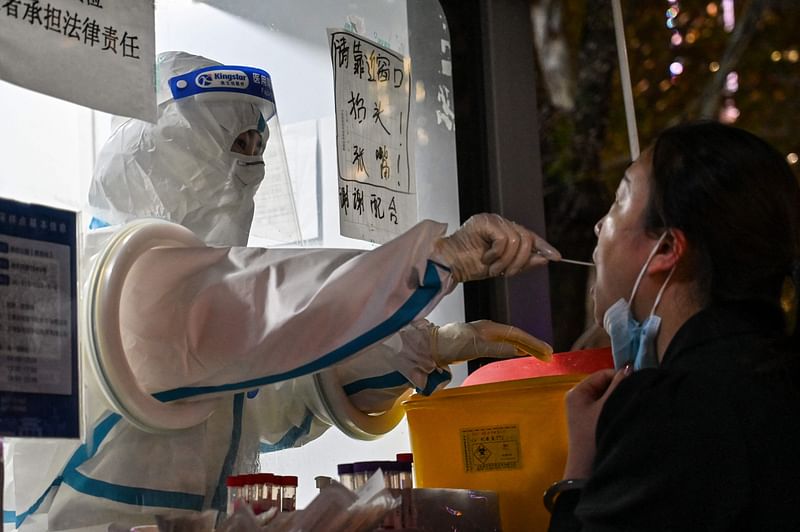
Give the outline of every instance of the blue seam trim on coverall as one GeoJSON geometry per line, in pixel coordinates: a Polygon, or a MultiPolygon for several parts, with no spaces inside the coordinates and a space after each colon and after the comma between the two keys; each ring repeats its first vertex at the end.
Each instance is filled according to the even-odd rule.
{"type": "Polygon", "coordinates": [[[426,385],[424,389],[417,388],[416,391],[428,397],[442,383],[449,380],[453,377],[450,372],[446,370],[442,370],[441,372],[435,371],[429,374],[426,385]]]}
{"type": "MultiPolygon", "coordinates": [[[[441,288],[441,281],[436,270],[437,264],[429,260],[426,269],[422,284],[392,316],[371,330],[341,347],[306,365],[285,373],[228,385],[179,388],[153,394],[154,398],[166,402],[207,393],[257,387],[314,372],[338,362],[353,353],[395,332],[412,321],[417,314],[432,300],[441,288]]],[[[81,445],[75,452],[66,466],[63,474],[57,477],[40,498],[25,512],[16,517],[16,526],[19,527],[25,519],[36,511],[52,488],[60,484],[63,478],[68,476],[70,465],[74,470],[93,456],[100,444],[120,418],[119,414],[111,414],[95,430],[95,446],[87,456],[85,445],[81,445]],[[109,427],[103,425],[110,421],[109,427]]],[[[91,492],[91,486],[84,483],[83,479],[90,482],[94,480],[79,474],[81,476],[69,478],[71,487],[77,491],[100,498],[111,498],[106,496],[106,490],[116,485],[97,480],[97,486],[106,486],[101,493],[91,492]]],[[[190,498],[202,496],[187,493],[152,490],[173,497],[181,503],[181,495],[190,498]]],[[[127,490],[135,489],[145,492],[146,488],[132,488],[125,486],[119,486],[127,495],[127,490]]]]}
{"type": "Polygon", "coordinates": [[[88,227],[90,229],[96,229],[110,226],[110,224],[102,220],[95,217],[92,217],[92,218],[88,227]]]}
{"type": "Polygon", "coordinates": [[[307,410],[304,418],[300,426],[295,426],[288,430],[282,438],[277,442],[273,444],[262,442],[261,441],[259,449],[260,453],[267,453],[294,447],[297,440],[309,433],[313,418],[313,414],[307,410]]]}
{"type": "Polygon", "coordinates": [[[14,522],[16,527],[18,528],[26,518],[37,510],[50,492],[53,487],[59,486],[62,482],[62,477],[58,476],[38,499],[34,503],[28,511],[18,515],[14,512],[4,512],[4,519],[6,514],[14,514],[15,517],[14,522]]]}
{"type": "Polygon", "coordinates": [[[64,473],[64,483],[82,493],[113,501],[134,505],[171,508],[200,511],[203,507],[204,495],[193,494],[189,493],[119,485],[96,479],[90,478],[73,469],[64,473]]]}
{"type": "Polygon", "coordinates": [[[36,512],[52,488],[61,484],[63,479],[63,474],[69,470],[77,468],[83,463],[93,457],[102,442],[107,436],[110,431],[122,417],[118,414],[112,413],[98,423],[93,433],[91,441],[93,442],[94,446],[90,448],[85,444],[81,444],[75,451],[70,459],[67,463],[61,475],[57,476],[51,484],[33,505],[26,511],[18,515],[15,514],[15,524],[18,528],[28,516],[36,512]]]}
{"type": "Polygon", "coordinates": [[[15,523],[18,528],[30,514],[35,513],[46,498],[52,488],[64,483],[81,493],[105,499],[132,504],[142,504],[146,502],[153,501],[149,506],[184,509],[201,510],[204,497],[200,495],[175,491],[157,490],[118,485],[90,478],[78,472],[77,468],[93,457],[101,444],[121,418],[120,414],[112,413],[99,423],[94,430],[92,441],[95,445],[90,448],[83,444],[77,448],[66,465],[62,474],[57,477],[45,491],[43,495],[24,513],[16,515],[15,523]]]}
{"type": "Polygon", "coordinates": [[[397,371],[378,376],[357,380],[343,387],[344,392],[348,396],[353,395],[367,389],[382,389],[398,387],[406,384],[409,382],[403,374],[397,371]]]}
{"type": "Polygon", "coordinates": [[[428,260],[423,283],[395,313],[386,320],[357,338],[305,365],[283,373],[240,382],[214,386],[187,387],[164,391],[153,395],[157,399],[164,402],[218,392],[250,389],[272,383],[287,380],[315,372],[337,363],[360,350],[392,334],[412,321],[421,310],[425,308],[440,290],[441,282],[434,264],[428,260]]]}
{"type": "Polygon", "coordinates": [[[234,396],[233,407],[233,417],[231,437],[229,448],[222,466],[215,494],[212,500],[211,507],[218,510],[224,511],[227,504],[227,477],[232,474],[233,466],[238,453],[242,427],[242,418],[244,399],[244,393],[239,393],[234,396]]]}

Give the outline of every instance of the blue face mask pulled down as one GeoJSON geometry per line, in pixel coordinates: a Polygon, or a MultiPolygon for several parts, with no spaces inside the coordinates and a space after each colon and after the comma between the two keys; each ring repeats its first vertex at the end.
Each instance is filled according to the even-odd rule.
{"type": "Polygon", "coordinates": [[[629,303],[621,297],[604,315],[604,328],[610,337],[613,357],[615,368],[619,369],[632,362],[634,370],[658,367],[658,359],[655,344],[661,321],[660,316],[650,315],[641,323],[634,318],[629,303]]]}
{"type": "Polygon", "coordinates": [[[622,297],[608,309],[604,315],[603,326],[611,339],[612,352],[615,368],[619,369],[632,362],[634,370],[646,368],[657,368],[659,363],[655,343],[660,328],[661,318],[654,313],[674,271],[674,266],[659,291],[649,316],[641,323],[634,317],[630,307],[646,270],[666,235],[665,232],[659,239],[639,273],[628,302],[622,297]]]}

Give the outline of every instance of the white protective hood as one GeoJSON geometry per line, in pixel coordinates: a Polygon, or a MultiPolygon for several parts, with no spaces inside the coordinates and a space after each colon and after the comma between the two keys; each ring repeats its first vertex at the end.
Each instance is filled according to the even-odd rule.
{"type": "Polygon", "coordinates": [[[298,241],[299,235],[275,106],[270,76],[264,71],[256,68],[222,65],[212,60],[182,52],[163,52],[157,58],[158,122],[154,124],[134,119],[115,119],[110,137],[99,153],[89,194],[89,210],[93,216],[92,227],[119,224],[143,217],[155,217],[178,223],[188,228],[210,245],[242,246],[247,244],[254,212],[254,197],[264,177],[264,154],[246,156],[231,151],[234,142],[243,131],[256,130],[262,133],[265,144],[280,152],[280,156],[269,158],[270,176],[280,175],[282,191],[289,191],[273,199],[281,204],[265,206],[266,210],[291,211],[289,229],[275,228],[284,234],[273,239],[277,242],[298,241]]]}

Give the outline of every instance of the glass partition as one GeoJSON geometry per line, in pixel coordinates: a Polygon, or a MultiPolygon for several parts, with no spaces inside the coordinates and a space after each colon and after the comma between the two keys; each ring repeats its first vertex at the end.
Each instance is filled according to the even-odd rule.
{"type": "MultiPolygon", "coordinates": [[[[417,0],[313,0],[298,2],[287,0],[159,0],[155,1],[156,51],[182,50],[221,62],[263,68],[271,75],[303,241],[299,245],[372,249],[376,244],[341,236],[339,229],[334,84],[327,28],[351,31],[405,57],[411,71],[411,109],[408,125],[412,175],[416,180],[418,219],[431,218],[444,222],[454,229],[459,223],[448,28],[438,2],[417,0]]],[[[0,185],[0,196],[81,210],[85,203],[96,155],[110,133],[112,116],[0,82],[0,109],[4,117],[0,133],[4,163],[0,185]]],[[[261,455],[262,470],[301,476],[297,505],[304,506],[315,494],[314,475],[336,476],[337,462],[393,458],[395,453],[410,449],[405,422],[383,439],[369,443],[350,440],[333,429],[306,447],[261,455]]],[[[459,288],[429,316],[435,322],[463,321],[463,298],[459,288]]],[[[466,368],[456,369],[454,383],[466,376],[466,368]]],[[[261,245],[256,237],[249,244],[261,245]]]]}

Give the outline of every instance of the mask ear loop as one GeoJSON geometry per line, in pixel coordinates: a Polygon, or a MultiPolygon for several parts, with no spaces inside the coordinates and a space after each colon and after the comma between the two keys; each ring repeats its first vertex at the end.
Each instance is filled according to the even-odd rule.
{"type": "Polygon", "coordinates": [[[664,283],[660,289],[658,293],[653,306],[650,313],[650,316],[653,316],[665,290],[669,283],[673,274],[674,274],[676,267],[677,266],[673,266],[666,279],[664,283]]]}
{"type": "Polygon", "coordinates": [[[631,295],[628,301],[631,304],[640,284],[640,283],[643,278],[647,268],[667,234],[665,231],[660,237],[658,241],[651,251],[645,263],[639,273],[631,293],[631,295]]]}

